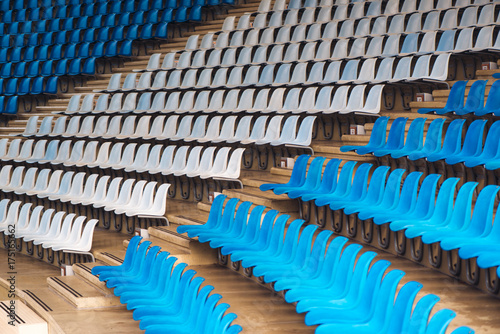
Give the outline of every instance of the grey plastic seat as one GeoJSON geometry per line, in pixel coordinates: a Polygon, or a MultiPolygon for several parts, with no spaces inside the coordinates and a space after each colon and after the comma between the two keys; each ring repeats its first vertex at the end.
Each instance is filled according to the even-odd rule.
{"type": "Polygon", "coordinates": [[[224,100],[225,90],[218,90],[213,92],[210,98],[210,102],[208,106],[208,107],[203,110],[201,110],[202,112],[207,113],[217,112],[223,108],[223,104],[224,100]]]}
{"type": "Polygon", "coordinates": [[[407,33],[413,33],[418,32],[422,30],[422,13],[413,13],[409,18],[405,31],[407,33]]]}
{"type": "Polygon", "coordinates": [[[147,93],[142,93],[139,98],[139,100],[135,109],[131,111],[133,113],[140,114],[148,112],[151,108],[151,101],[153,94],[152,92],[145,92],[147,93]]]}
{"type": "Polygon", "coordinates": [[[97,92],[111,92],[119,90],[121,87],[121,81],[122,73],[116,73],[111,75],[107,88],[103,90],[94,90],[97,92]]]}
{"type": "MultiPolygon", "coordinates": [[[[221,127],[220,126],[220,131],[216,136],[212,136],[209,140],[206,138],[198,142],[205,142],[210,140],[211,142],[216,143],[222,142],[234,138],[235,132],[235,128],[237,117],[235,116],[227,116],[229,117],[225,117],[221,127]]],[[[207,136],[209,132],[207,129],[207,136]]]]}
{"type": "Polygon", "coordinates": [[[338,38],[348,38],[353,36],[354,34],[354,20],[346,20],[341,23],[340,29],[338,33],[338,38]]]}
{"type": "Polygon", "coordinates": [[[173,68],[176,64],[176,60],[177,54],[176,52],[168,52],[164,57],[162,62],[161,69],[169,69],[173,68]]]}
{"type": "Polygon", "coordinates": [[[400,51],[399,49],[400,43],[400,37],[402,37],[398,34],[394,35],[389,35],[385,41],[385,44],[382,52],[382,56],[385,57],[391,57],[399,55],[400,51]]]}
{"type": "Polygon", "coordinates": [[[371,35],[380,35],[385,34],[387,33],[387,29],[388,17],[386,16],[382,16],[374,19],[373,25],[371,29],[371,35]]]}
{"type": "Polygon", "coordinates": [[[398,15],[392,16],[387,31],[388,34],[399,34],[404,32],[406,30],[404,29],[405,23],[405,16],[404,14],[400,14],[398,15]]]}
{"type": "Polygon", "coordinates": [[[411,55],[410,57],[406,57],[400,58],[396,66],[393,77],[391,81],[393,82],[402,81],[407,79],[411,77],[411,73],[412,63],[413,58],[411,55]]]}
{"type": "Polygon", "coordinates": [[[349,58],[356,58],[365,56],[366,50],[366,45],[367,39],[365,38],[357,38],[353,42],[349,51],[349,58]]]}
{"type": "Polygon", "coordinates": [[[446,11],[442,20],[441,19],[440,29],[443,30],[447,30],[457,28],[458,24],[458,9],[454,8],[451,8],[447,10],[446,11]]]}
{"type": "Polygon", "coordinates": [[[301,63],[299,63],[293,68],[293,72],[291,77],[288,84],[293,85],[302,84],[306,83],[307,77],[307,70],[308,64],[305,62],[301,63]]]}
{"type": "Polygon", "coordinates": [[[321,37],[321,26],[323,26],[319,23],[315,23],[315,24],[309,26],[306,36],[305,41],[316,41],[320,39],[321,37]]]}
{"type": "Polygon", "coordinates": [[[137,77],[137,73],[131,73],[126,76],[123,84],[120,90],[123,91],[128,91],[135,90],[136,86],[137,77]]]}
{"type": "MultiPolygon", "coordinates": [[[[269,117],[270,116],[259,116],[255,121],[252,128],[250,135],[245,139],[241,139],[240,142],[242,144],[251,144],[255,142],[257,140],[263,139],[266,131],[266,124],[269,117]]],[[[279,116],[282,117],[284,116],[279,116]]]]}
{"type": "MultiPolygon", "coordinates": [[[[236,111],[238,104],[239,99],[240,89],[232,89],[227,92],[227,93],[223,102],[223,103],[222,107],[217,111],[220,113],[227,113],[236,112],[236,111]]],[[[253,89],[250,91],[254,91],[253,89]]],[[[253,97],[252,100],[253,102],[253,97]]]]}
{"type": "Polygon", "coordinates": [[[152,71],[158,70],[160,67],[160,59],[162,54],[160,53],[155,53],[151,55],[149,59],[145,69],[136,69],[132,70],[135,72],[152,71]]]}
{"type": "Polygon", "coordinates": [[[177,146],[173,145],[168,145],[163,151],[158,166],[154,168],[152,167],[149,168],[148,171],[151,174],[156,174],[160,173],[164,170],[168,170],[170,169],[173,162],[174,152],[177,146]]]}
{"type": "Polygon", "coordinates": [[[344,84],[357,80],[358,76],[358,71],[360,60],[354,59],[356,60],[349,60],[342,71],[342,74],[340,78],[337,82],[337,83],[342,84],[344,84]]]}
{"type": "Polygon", "coordinates": [[[323,79],[320,83],[332,83],[338,81],[340,78],[340,69],[342,62],[340,61],[334,61],[329,64],[323,79]]]}
{"type": "MultiPolygon", "coordinates": [[[[83,146],[85,143],[85,141],[78,141],[73,144],[71,140],[68,140],[61,142],[58,148],[58,152],[56,158],[48,162],[53,165],[59,165],[71,160],[71,158],[79,152],[81,158],[81,151],[83,151],[83,146]],[[70,153],[70,145],[71,147],[71,156],[70,153]]],[[[42,163],[46,161],[42,160],[42,163]]]]}
{"type": "Polygon", "coordinates": [[[278,44],[281,43],[289,43],[291,38],[291,27],[289,26],[284,26],[280,28],[279,28],[275,39],[274,42],[278,44]]]}
{"type": "Polygon", "coordinates": [[[103,138],[113,138],[117,136],[120,132],[121,128],[122,116],[114,116],[110,119],[106,132],[102,135],[100,136],[103,138]]]}
{"type": "Polygon", "coordinates": [[[449,52],[455,49],[455,40],[456,30],[446,30],[441,34],[437,48],[435,53],[449,52]]]}
{"type": "Polygon", "coordinates": [[[35,134],[36,137],[41,137],[49,135],[52,131],[52,128],[53,116],[47,116],[43,118],[39,128],[37,132],[35,134]]]}
{"type": "MultiPolygon", "coordinates": [[[[79,111],[80,105],[81,95],[79,94],[75,95],[74,95],[71,97],[65,112],[67,114],[71,114],[75,113],[79,111]]],[[[34,116],[37,117],[39,116],[34,116]]]]}
{"type": "Polygon", "coordinates": [[[352,110],[356,113],[361,114],[376,114],[380,113],[382,101],[384,85],[374,85],[370,90],[367,97],[362,109],[358,110],[352,110]]]}
{"type": "Polygon", "coordinates": [[[369,58],[373,57],[377,57],[381,55],[382,53],[382,46],[384,38],[383,36],[378,36],[373,38],[372,38],[369,43],[365,53],[365,57],[369,58]]]}
{"type": "Polygon", "coordinates": [[[330,41],[322,41],[319,45],[317,50],[316,53],[315,60],[318,60],[316,61],[331,59],[331,48],[332,42],[330,41]]]}
{"type": "Polygon", "coordinates": [[[270,120],[265,132],[264,137],[253,142],[256,145],[261,145],[268,144],[278,139],[280,135],[281,131],[280,131],[282,123],[284,116],[280,115],[278,116],[273,116],[270,120]]]}
{"type": "Polygon", "coordinates": [[[466,28],[461,30],[459,34],[453,51],[456,52],[462,52],[470,50],[473,48],[473,36],[474,28],[466,28]]]}
{"type": "Polygon", "coordinates": [[[334,59],[340,59],[347,58],[347,53],[349,41],[348,39],[340,39],[336,42],[331,58],[334,59]]]}
{"type": "MultiPolygon", "coordinates": [[[[331,104],[332,99],[331,97],[332,91],[334,87],[332,86],[325,86],[320,89],[314,102],[314,106],[306,110],[307,115],[308,114],[314,114],[319,113],[325,111],[329,111],[331,104]]],[[[339,89],[343,87],[348,87],[346,86],[340,86],[339,89]]]]}
{"type": "Polygon", "coordinates": [[[412,33],[405,36],[400,52],[400,56],[404,56],[418,52],[418,46],[419,34],[417,33],[412,33]]]}
{"type": "MultiPolygon", "coordinates": [[[[344,108],[338,108],[338,112],[341,114],[345,114],[354,112],[363,108],[365,100],[365,95],[366,85],[357,85],[352,88],[347,103],[344,108]]],[[[333,103],[332,101],[332,105],[341,105],[338,103],[333,103]]],[[[337,94],[335,94],[334,101],[335,99],[337,94]]]]}

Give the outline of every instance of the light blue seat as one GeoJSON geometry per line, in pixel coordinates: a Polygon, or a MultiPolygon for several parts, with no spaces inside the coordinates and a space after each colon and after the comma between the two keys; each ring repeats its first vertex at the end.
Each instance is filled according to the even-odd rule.
{"type": "Polygon", "coordinates": [[[454,156],[460,152],[461,148],[462,129],[466,119],[454,119],[449,125],[446,132],[442,147],[435,152],[430,154],[425,157],[428,161],[432,162],[440,160],[445,159],[450,156],[454,156]]]}
{"type": "Polygon", "coordinates": [[[322,175],[321,182],[317,188],[313,189],[292,191],[287,195],[291,198],[301,197],[302,201],[308,201],[326,194],[333,192],[337,184],[337,180],[339,167],[342,160],[338,159],[331,159],[325,167],[322,175]]]}
{"type": "Polygon", "coordinates": [[[423,286],[420,283],[411,281],[402,286],[397,295],[396,301],[393,303],[389,294],[381,296],[376,302],[378,306],[373,313],[373,316],[366,323],[344,324],[337,323],[320,325],[315,332],[320,333],[330,333],[335,332],[377,334],[402,333],[406,332],[406,328],[412,313],[413,304],[417,294],[423,286]]]}
{"type": "Polygon", "coordinates": [[[478,116],[483,116],[492,113],[496,116],[500,115],[500,80],[497,80],[491,85],[486,102],[484,107],[478,109],[474,111],[474,114],[478,116]]]}
{"type": "Polygon", "coordinates": [[[424,145],[413,151],[408,154],[408,158],[411,160],[415,160],[426,157],[432,154],[436,153],[440,151],[442,147],[442,131],[445,120],[444,118],[440,118],[432,121],[427,131],[424,145]]]}
{"type": "MultiPolygon", "coordinates": [[[[368,179],[370,170],[372,166],[367,166],[367,164],[362,164],[357,170],[349,193],[342,197],[334,199],[330,201],[329,206],[331,210],[338,210],[343,208],[351,203],[356,202],[362,201],[367,195],[368,189],[368,179]]],[[[374,179],[381,179],[385,180],[386,173],[388,172],[388,167],[382,166],[373,171],[371,180],[375,183],[374,179]]]]}
{"type": "MultiPolygon", "coordinates": [[[[425,233],[422,233],[422,242],[428,244],[441,241],[446,237],[458,237],[463,236],[463,231],[474,230],[482,225],[477,220],[483,215],[488,214],[488,207],[492,205],[491,202],[498,191],[497,186],[487,186],[479,193],[474,208],[474,214],[471,214],[472,210],[472,201],[475,184],[471,183],[468,187],[466,187],[461,197],[459,197],[462,189],[459,191],[451,219],[446,225],[438,226],[431,228],[426,228],[425,233]],[[484,213],[480,213],[481,210],[485,211],[484,213]],[[456,202],[460,199],[459,203],[456,202]]],[[[492,211],[492,206],[489,210],[492,211]]]]}
{"type": "Polygon", "coordinates": [[[463,115],[471,113],[474,113],[479,110],[482,110],[484,106],[485,91],[487,80],[476,80],[471,86],[468,93],[467,99],[463,108],[456,109],[454,111],[456,115],[463,115]]]}
{"type": "MultiPolygon", "coordinates": [[[[356,202],[347,202],[343,209],[345,214],[347,215],[366,210],[366,209],[381,206],[387,206],[386,202],[391,200],[391,194],[397,196],[399,193],[399,187],[402,177],[406,170],[402,169],[397,169],[390,173],[386,182],[386,178],[375,178],[372,176],[368,187],[367,194],[363,200],[356,202]],[[391,189],[395,189],[397,186],[398,192],[391,191],[391,189]]],[[[384,170],[382,166],[377,169],[384,170]]]]}
{"type": "Polygon", "coordinates": [[[317,305],[316,309],[311,309],[306,315],[305,321],[308,325],[333,323],[350,324],[357,324],[369,321],[375,311],[380,306],[376,304],[379,300],[387,302],[387,298],[393,302],[398,283],[403,278],[404,272],[397,270],[389,271],[382,280],[386,269],[382,265],[383,271],[375,263],[373,268],[371,268],[364,282],[351,282],[351,288],[352,293],[343,300],[328,300],[327,294],[325,300],[326,304],[321,304],[317,305]]]}
{"type": "Polygon", "coordinates": [[[485,126],[487,121],[479,119],[474,121],[473,121],[467,130],[464,140],[462,148],[460,152],[454,155],[446,157],[446,164],[454,164],[466,161],[469,157],[474,157],[480,154],[483,146],[483,134],[485,126]]]}
{"type": "Polygon", "coordinates": [[[482,151],[478,154],[474,156],[466,158],[464,162],[465,166],[470,167],[474,167],[479,165],[483,165],[488,162],[493,161],[498,161],[498,157],[500,156],[500,147],[498,139],[500,135],[500,122],[497,121],[492,124],[488,131],[484,144],[482,151]]]}
{"type": "Polygon", "coordinates": [[[363,209],[365,210],[360,211],[358,215],[359,219],[365,220],[374,217],[378,215],[382,217],[388,212],[392,212],[396,210],[402,201],[408,204],[415,200],[419,180],[422,176],[422,172],[411,172],[405,179],[400,193],[400,185],[393,186],[388,188],[387,185],[384,194],[384,198],[381,205],[363,209]]]}
{"type": "MultiPolygon", "coordinates": [[[[337,185],[333,193],[330,193],[315,199],[316,206],[328,205],[336,200],[345,198],[352,190],[353,188],[364,187],[366,188],[369,172],[373,164],[363,164],[358,167],[353,179],[352,174],[352,168],[348,168],[345,173],[342,173],[347,164],[347,162],[342,169],[339,177],[337,185]]],[[[350,167],[355,164],[350,164],[351,166],[346,167],[350,167]]]]}
{"type": "Polygon", "coordinates": [[[425,118],[417,118],[413,120],[408,131],[405,142],[404,147],[398,150],[394,150],[390,153],[392,158],[396,159],[405,156],[407,156],[413,152],[421,150],[423,147],[423,138],[425,121],[428,120],[425,118]]]}
{"type": "Polygon", "coordinates": [[[354,151],[361,155],[373,152],[376,149],[380,148],[385,144],[386,140],[387,122],[388,124],[389,117],[383,116],[377,119],[374,124],[370,138],[369,143],[364,146],[343,146],[339,149],[343,152],[354,151]]]}
{"type": "Polygon", "coordinates": [[[465,89],[468,81],[457,81],[452,87],[449,94],[445,107],[441,109],[435,108],[420,108],[417,113],[426,114],[424,113],[434,112],[441,115],[446,113],[453,112],[457,110],[463,109],[464,105],[465,89]]]}
{"type": "Polygon", "coordinates": [[[402,149],[404,145],[405,133],[405,126],[408,119],[407,117],[398,118],[392,123],[386,143],[381,148],[376,149],[372,152],[375,156],[379,157],[390,154],[393,151],[402,149]]]}
{"type": "Polygon", "coordinates": [[[413,219],[418,219],[422,215],[428,215],[430,209],[432,215],[433,206],[436,192],[437,182],[441,176],[440,174],[431,174],[425,177],[418,192],[418,199],[417,196],[417,190],[415,186],[407,192],[403,191],[405,190],[404,185],[399,202],[397,207],[380,214],[374,215],[373,220],[375,224],[380,225],[391,221],[401,216],[408,217],[413,217],[413,219]]]}
{"type": "MultiPolygon", "coordinates": [[[[420,226],[431,221],[438,221],[436,222],[446,221],[446,219],[452,212],[456,186],[460,179],[458,178],[448,178],[441,184],[435,204],[434,203],[434,196],[431,195],[429,199],[424,201],[420,196],[417,200],[417,205],[414,212],[411,214],[396,218],[390,222],[390,226],[391,230],[396,231],[409,228],[413,226],[420,226]]],[[[407,233],[406,237],[410,237],[407,233]]]]}
{"type": "Polygon", "coordinates": [[[131,266],[137,250],[137,247],[142,239],[143,238],[139,236],[134,236],[129,242],[123,263],[119,266],[114,267],[106,266],[96,266],[92,268],[92,275],[98,275],[105,272],[110,271],[120,272],[123,271],[127,271],[131,266]]]}
{"type": "Polygon", "coordinates": [[[224,202],[227,196],[222,194],[216,197],[213,202],[211,208],[207,222],[203,225],[199,226],[193,225],[182,225],[177,228],[177,233],[182,234],[187,233],[189,237],[193,237],[197,235],[197,233],[202,231],[209,230],[217,225],[222,215],[222,210],[224,202]]]}
{"type": "Polygon", "coordinates": [[[313,191],[319,186],[321,179],[321,173],[325,159],[324,157],[317,157],[310,163],[304,183],[298,186],[288,186],[286,185],[274,187],[273,191],[276,194],[293,193],[292,195],[288,194],[290,198],[294,198],[299,197],[294,194],[300,193],[306,191],[313,191]]]}
{"type": "Polygon", "coordinates": [[[310,157],[310,155],[301,155],[296,159],[289,182],[285,184],[264,184],[259,187],[261,191],[273,190],[276,187],[288,186],[289,187],[298,186],[302,185],[305,181],[306,172],[307,168],[307,164],[310,157]]]}

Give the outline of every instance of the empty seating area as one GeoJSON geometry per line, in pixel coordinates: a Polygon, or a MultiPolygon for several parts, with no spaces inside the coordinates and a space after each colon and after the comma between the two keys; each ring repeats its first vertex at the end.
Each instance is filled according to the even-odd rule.
{"type": "MultiPolygon", "coordinates": [[[[500,272],[499,249],[500,111],[500,2],[496,0],[10,0],[0,1],[0,213],[1,257],[18,259],[16,296],[46,322],[50,333],[165,333],[374,333],[467,334],[500,332],[500,272]]],[[[0,293],[8,294],[9,276],[0,273],[0,293]]]]}

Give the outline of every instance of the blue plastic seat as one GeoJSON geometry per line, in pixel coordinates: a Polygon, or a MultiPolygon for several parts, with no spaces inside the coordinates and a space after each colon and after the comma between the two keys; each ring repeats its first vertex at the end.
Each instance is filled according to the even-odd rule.
{"type": "Polygon", "coordinates": [[[482,110],[484,106],[485,91],[487,80],[476,80],[471,86],[468,93],[467,99],[463,108],[457,109],[454,111],[456,115],[464,115],[469,113],[473,113],[479,110],[482,110]]]}
{"type": "Polygon", "coordinates": [[[405,179],[400,193],[400,184],[392,185],[391,186],[387,185],[384,191],[384,197],[382,201],[379,205],[365,208],[361,211],[358,214],[359,219],[365,220],[373,217],[376,215],[383,215],[394,210],[398,207],[400,201],[406,201],[407,203],[410,201],[415,200],[419,180],[422,176],[422,172],[411,172],[405,179]]]}
{"type": "Polygon", "coordinates": [[[389,120],[389,117],[383,116],[377,119],[374,124],[370,138],[368,144],[364,146],[343,146],[339,149],[343,152],[346,152],[355,150],[359,154],[361,155],[373,152],[375,150],[382,147],[386,142],[386,138],[387,124],[389,120]]]}
{"type": "Polygon", "coordinates": [[[481,153],[483,144],[483,134],[485,126],[487,121],[478,119],[472,122],[468,129],[466,134],[464,140],[462,148],[460,152],[452,156],[446,157],[446,164],[455,164],[461,162],[463,162],[472,157],[478,156],[481,153]]]}
{"type": "Polygon", "coordinates": [[[301,197],[303,201],[308,201],[312,199],[323,195],[328,194],[334,191],[337,184],[337,180],[339,167],[342,161],[339,159],[331,159],[327,164],[324,169],[323,174],[318,188],[300,191],[293,191],[288,194],[290,198],[301,197]]]}
{"type": "Polygon", "coordinates": [[[492,113],[496,116],[500,115],[500,97],[499,99],[500,91],[500,80],[496,80],[492,85],[488,94],[488,97],[485,104],[483,108],[480,108],[474,111],[475,115],[481,116],[492,113]]]}
{"type": "Polygon", "coordinates": [[[31,88],[31,94],[34,95],[42,94],[44,91],[44,77],[37,77],[33,79],[33,80],[31,88]]]}
{"type": "Polygon", "coordinates": [[[466,86],[468,81],[457,81],[452,87],[449,94],[445,107],[441,109],[437,108],[420,108],[417,113],[426,114],[424,113],[434,112],[440,115],[458,110],[463,109],[464,105],[465,91],[466,86]]]}
{"type": "Polygon", "coordinates": [[[9,96],[16,95],[17,91],[18,81],[17,77],[13,79],[9,79],[5,84],[4,94],[5,96],[9,96]]]}
{"type": "Polygon", "coordinates": [[[130,240],[128,245],[123,263],[119,266],[114,267],[108,266],[96,266],[92,268],[92,275],[98,275],[105,272],[109,271],[113,271],[117,272],[126,271],[131,267],[133,259],[136,255],[137,248],[139,244],[142,239],[143,238],[139,236],[135,236],[130,240]]]}
{"type": "MultiPolygon", "coordinates": [[[[405,216],[397,217],[390,222],[390,230],[397,231],[410,228],[414,226],[420,227],[425,224],[431,224],[435,221],[437,222],[446,221],[452,213],[456,186],[460,179],[458,178],[448,178],[441,184],[435,204],[434,203],[434,196],[431,194],[430,198],[422,198],[419,196],[417,200],[417,204],[414,212],[405,216]]],[[[409,234],[405,234],[409,237],[409,234]]]]}
{"type": "Polygon", "coordinates": [[[427,157],[440,151],[442,147],[442,131],[445,120],[444,118],[439,118],[432,121],[427,131],[424,145],[420,148],[415,150],[408,155],[409,160],[415,160],[427,157]]]}
{"type": "Polygon", "coordinates": [[[409,155],[415,151],[419,151],[422,150],[424,144],[423,141],[424,127],[426,118],[416,118],[411,124],[409,130],[407,134],[405,143],[403,147],[399,150],[394,150],[390,153],[392,158],[396,159],[405,156],[409,155]]]}
{"type": "MultiPolygon", "coordinates": [[[[357,162],[353,161],[347,161],[343,166],[338,176],[338,179],[335,185],[329,193],[322,194],[318,194],[315,196],[311,196],[310,200],[314,199],[317,206],[327,205],[333,200],[342,198],[349,193],[353,183],[353,171],[355,166],[357,162]]],[[[367,172],[371,168],[371,164],[365,164],[365,166],[355,172],[360,183],[364,179],[367,172]]]]}
{"type": "Polygon", "coordinates": [[[445,159],[450,156],[454,156],[460,152],[461,148],[462,129],[465,122],[465,119],[454,119],[449,125],[446,132],[442,147],[434,153],[429,154],[426,158],[428,161],[433,162],[438,160],[445,159]]]}
{"type": "Polygon", "coordinates": [[[500,122],[497,121],[493,123],[489,129],[485,140],[483,149],[480,153],[476,155],[471,157],[467,157],[464,163],[466,167],[473,167],[486,164],[488,162],[494,161],[498,161],[498,157],[500,156],[500,146],[498,140],[500,133],[500,122]]]}
{"type": "Polygon", "coordinates": [[[305,180],[307,165],[310,155],[301,155],[296,159],[289,182],[285,184],[263,184],[258,188],[262,191],[272,190],[278,187],[284,187],[282,186],[291,187],[295,187],[300,186],[304,184],[305,180]]]}
{"type": "Polygon", "coordinates": [[[273,190],[274,193],[278,195],[287,193],[291,191],[300,191],[306,189],[313,189],[318,186],[321,178],[321,173],[325,159],[324,157],[318,157],[313,159],[307,171],[307,174],[303,183],[296,185],[288,185],[276,186],[273,190]]]}
{"type": "Polygon", "coordinates": [[[20,80],[19,86],[16,94],[20,96],[30,94],[31,80],[31,78],[24,78],[20,80]]]}
{"type": "Polygon", "coordinates": [[[232,261],[238,261],[248,255],[252,251],[267,251],[270,249],[276,249],[281,242],[285,231],[285,226],[288,220],[289,216],[285,215],[280,215],[277,219],[278,212],[275,210],[269,210],[262,219],[263,208],[257,207],[252,211],[248,221],[248,224],[243,234],[237,238],[221,243],[221,254],[226,255],[231,254],[232,261]]]}
{"type": "Polygon", "coordinates": [[[198,233],[206,230],[210,230],[216,227],[221,219],[222,215],[222,210],[223,206],[226,196],[224,195],[218,195],[214,200],[211,206],[211,208],[207,222],[203,225],[199,226],[191,225],[183,225],[178,227],[177,232],[181,234],[187,233],[190,238],[197,236],[198,233]]]}
{"type": "Polygon", "coordinates": [[[418,192],[418,200],[417,197],[417,187],[407,188],[409,192],[405,192],[405,187],[403,186],[400,199],[397,207],[380,214],[374,215],[373,220],[375,224],[380,225],[391,221],[403,216],[408,218],[417,219],[423,216],[424,220],[428,215],[432,215],[433,206],[435,197],[437,184],[441,174],[429,174],[423,181],[418,192]]]}
{"type": "Polygon", "coordinates": [[[3,111],[1,111],[1,114],[15,115],[18,113],[19,105],[18,96],[11,96],[6,103],[5,107],[3,111]]]}
{"type": "Polygon", "coordinates": [[[408,118],[399,118],[394,121],[391,126],[387,140],[387,142],[381,147],[377,149],[372,152],[375,156],[379,157],[390,154],[393,151],[399,150],[403,148],[404,144],[405,132],[405,128],[408,118]]]}

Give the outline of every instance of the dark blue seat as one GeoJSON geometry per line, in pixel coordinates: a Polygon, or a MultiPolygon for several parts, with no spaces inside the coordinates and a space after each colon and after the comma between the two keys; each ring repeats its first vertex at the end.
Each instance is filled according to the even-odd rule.
{"type": "Polygon", "coordinates": [[[54,72],[53,74],[57,76],[63,76],[69,73],[68,70],[68,61],[67,59],[63,59],[58,61],[55,67],[54,72]]]}
{"type": "Polygon", "coordinates": [[[24,62],[20,62],[15,64],[13,75],[14,77],[21,78],[25,76],[26,70],[26,63],[24,62]]]}
{"type": "Polygon", "coordinates": [[[31,90],[31,94],[34,95],[42,94],[44,90],[44,77],[37,77],[33,79],[31,90]]]}
{"type": "Polygon", "coordinates": [[[15,115],[18,113],[19,106],[18,97],[19,96],[11,96],[7,101],[5,107],[3,111],[1,111],[2,114],[15,115]]]}
{"type": "Polygon", "coordinates": [[[10,96],[18,94],[17,93],[18,78],[14,78],[13,79],[9,79],[7,82],[6,80],[4,92],[3,94],[6,96],[10,96]]]}
{"type": "Polygon", "coordinates": [[[44,91],[44,93],[49,94],[56,95],[58,92],[58,82],[59,78],[57,77],[49,77],[47,80],[44,91]]]}
{"type": "Polygon", "coordinates": [[[54,62],[51,60],[42,63],[40,74],[42,76],[50,76],[54,75],[53,66],[54,68],[54,62]]]}

